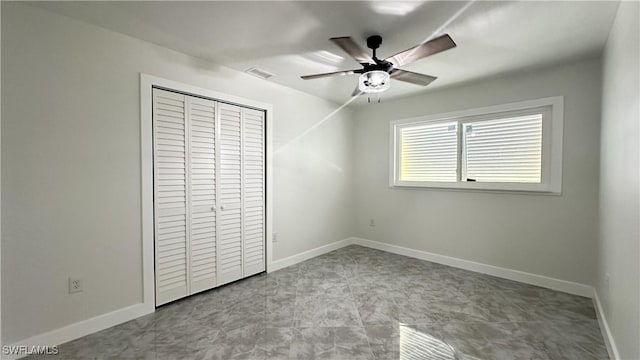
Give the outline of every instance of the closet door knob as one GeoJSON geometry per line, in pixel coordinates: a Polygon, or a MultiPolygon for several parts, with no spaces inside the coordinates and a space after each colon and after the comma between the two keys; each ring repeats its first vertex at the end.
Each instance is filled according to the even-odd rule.
{"type": "Polygon", "coordinates": [[[225,210],[225,206],[223,205],[221,205],[220,208],[221,210],[225,210]]]}
{"type": "Polygon", "coordinates": [[[211,211],[215,211],[215,207],[211,207],[211,211]]]}

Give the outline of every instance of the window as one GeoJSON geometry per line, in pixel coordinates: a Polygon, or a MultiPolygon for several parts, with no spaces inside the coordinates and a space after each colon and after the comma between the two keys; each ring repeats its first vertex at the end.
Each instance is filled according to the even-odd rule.
{"type": "Polygon", "coordinates": [[[531,115],[503,118],[493,120],[464,123],[462,162],[463,166],[462,179],[469,181],[490,182],[541,183],[542,153],[542,120],[544,108],[531,115]]]}
{"type": "Polygon", "coordinates": [[[400,127],[400,177],[402,181],[425,182],[433,181],[448,182],[455,182],[457,178],[457,123],[448,122],[436,124],[422,124],[414,126],[400,127]]]}
{"type": "Polygon", "coordinates": [[[391,156],[390,185],[396,187],[458,188],[463,189],[546,192],[559,194],[561,190],[563,97],[556,97],[412,119],[391,121],[391,156]]]}

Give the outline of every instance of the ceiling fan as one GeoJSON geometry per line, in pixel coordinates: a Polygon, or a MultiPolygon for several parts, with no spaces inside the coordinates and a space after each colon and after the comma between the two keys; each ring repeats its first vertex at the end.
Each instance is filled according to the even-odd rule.
{"type": "Polygon", "coordinates": [[[350,37],[335,37],[330,39],[364,67],[359,69],[303,76],[300,77],[305,80],[341,75],[361,74],[357,88],[353,91],[352,96],[356,96],[362,93],[377,93],[387,90],[390,85],[390,78],[418,85],[425,86],[434,81],[437,77],[399,69],[400,67],[434,54],[456,47],[455,43],[449,35],[445,34],[431,40],[408,49],[385,59],[377,59],[376,52],[382,42],[382,37],[378,35],[368,36],[367,41],[367,47],[373,50],[372,57],[368,54],[350,37]]]}

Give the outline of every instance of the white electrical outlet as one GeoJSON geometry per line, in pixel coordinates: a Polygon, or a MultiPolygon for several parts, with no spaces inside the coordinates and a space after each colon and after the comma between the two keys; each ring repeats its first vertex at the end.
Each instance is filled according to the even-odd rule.
{"type": "Polygon", "coordinates": [[[370,227],[375,227],[375,221],[374,219],[370,219],[369,224],[370,227]]]}
{"type": "Polygon", "coordinates": [[[272,236],[272,241],[273,243],[277,243],[278,241],[278,235],[277,233],[273,233],[272,236]]]}
{"type": "Polygon", "coordinates": [[[75,293],[82,292],[83,290],[83,280],[79,278],[69,278],[69,285],[68,283],[69,289],[69,293],[75,293]]]}

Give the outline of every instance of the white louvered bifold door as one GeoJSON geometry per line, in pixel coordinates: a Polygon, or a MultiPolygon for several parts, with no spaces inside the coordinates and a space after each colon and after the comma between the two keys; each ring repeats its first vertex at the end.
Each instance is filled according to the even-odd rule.
{"type": "Polygon", "coordinates": [[[238,106],[218,103],[218,152],[219,156],[218,171],[218,225],[218,283],[222,284],[237,280],[243,277],[242,265],[243,253],[242,210],[242,138],[241,130],[243,109],[238,106]]]}
{"type": "Polygon", "coordinates": [[[153,89],[154,197],[156,296],[156,306],[264,271],[265,265],[265,112],[159,89],[153,89]]]}
{"type": "Polygon", "coordinates": [[[156,304],[160,305],[188,295],[188,264],[187,241],[188,237],[187,196],[188,175],[186,169],[186,160],[187,150],[185,118],[185,96],[163,90],[153,89],[154,175],[155,254],[156,288],[156,304]]]}
{"type": "Polygon", "coordinates": [[[243,118],[242,145],[243,155],[243,218],[244,260],[243,264],[244,276],[249,276],[265,270],[265,141],[265,121],[264,112],[251,109],[243,109],[243,118]]]}
{"type": "Polygon", "coordinates": [[[189,165],[191,185],[189,189],[190,209],[190,255],[190,295],[216,286],[217,280],[216,257],[216,167],[215,139],[216,125],[216,101],[187,96],[187,116],[189,127],[189,165]]]}

